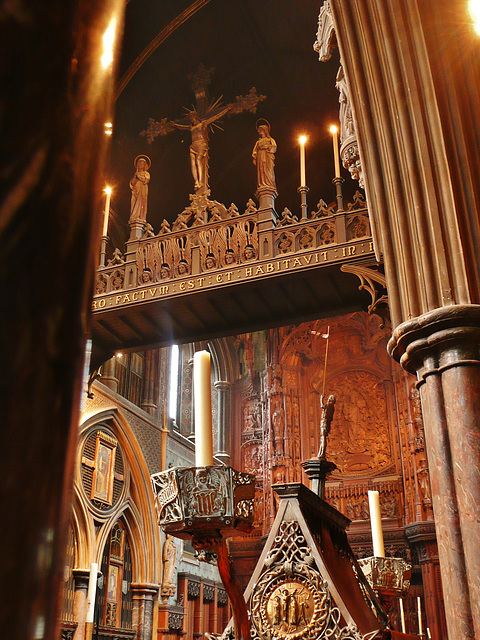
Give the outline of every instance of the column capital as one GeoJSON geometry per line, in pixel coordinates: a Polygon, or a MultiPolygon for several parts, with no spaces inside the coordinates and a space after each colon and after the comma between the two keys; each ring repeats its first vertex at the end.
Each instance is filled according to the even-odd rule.
{"type": "Polygon", "coordinates": [[[480,364],[478,347],[480,340],[480,305],[449,305],[431,311],[411,320],[404,322],[396,327],[388,344],[388,352],[396,360],[409,372],[418,375],[421,382],[431,373],[439,372],[458,365],[467,364],[480,364]]]}

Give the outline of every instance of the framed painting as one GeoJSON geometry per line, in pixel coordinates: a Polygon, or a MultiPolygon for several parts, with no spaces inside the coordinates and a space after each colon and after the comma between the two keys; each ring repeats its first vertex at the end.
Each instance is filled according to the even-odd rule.
{"type": "Polygon", "coordinates": [[[91,498],[108,504],[112,504],[115,460],[117,442],[102,432],[97,432],[94,466],[93,476],[92,481],[91,498]]]}

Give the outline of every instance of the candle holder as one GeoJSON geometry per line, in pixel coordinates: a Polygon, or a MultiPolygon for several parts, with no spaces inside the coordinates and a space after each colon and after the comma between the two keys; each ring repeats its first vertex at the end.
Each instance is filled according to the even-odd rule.
{"type": "Polygon", "coordinates": [[[225,540],[237,532],[248,533],[252,530],[255,487],[255,475],[237,471],[230,467],[176,467],[151,476],[159,525],[165,532],[178,538],[190,540],[198,553],[200,559],[207,561],[216,559],[221,579],[232,605],[235,630],[235,637],[240,640],[248,640],[250,636],[250,627],[247,609],[243,594],[234,574],[225,540]]]}
{"type": "Polygon", "coordinates": [[[382,606],[389,617],[395,601],[405,595],[409,591],[412,571],[412,565],[401,558],[369,557],[358,561],[368,581],[379,597],[382,606]]]}
{"type": "Polygon", "coordinates": [[[308,216],[307,207],[307,193],[309,192],[309,188],[306,186],[300,186],[297,190],[301,195],[301,208],[302,212],[301,217],[304,220],[306,220],[308,216]]]}
{"type": "Polygon", "coordinates": [[[108,239],[108,235],[104,235],[101,237],[100,250],[100,261],[99,266],[101,267],[105,267],[106,261],[106,251],[108,239]]]}

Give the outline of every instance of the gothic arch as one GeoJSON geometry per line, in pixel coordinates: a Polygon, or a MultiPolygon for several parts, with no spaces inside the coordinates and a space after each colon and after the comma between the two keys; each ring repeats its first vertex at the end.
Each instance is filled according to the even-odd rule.
{"type": "MultiPolygon", "coordinates": [[[[154,505],[154,498],[151,486],[150,475],[144,459],[143,453],[133,432],[121,411],[116,408],[108,408],[90,415],[81,424],[80,436],[98,425],[106,425],[114,434],[123,452],[125,465],[129,472],[129,480],[126,493],[113,511],[104,518],[102,527],[96,542],[95,560],[100,559],[110,531],[119,518],[123,519],[130,541],[132,553],[133,576],[134,582],[157,583],[159,578],[160,538],[154,505]]],[[[92,523],[86,530],[93,527],[93,516],[83,491],[76,490],[83,507],[79,510],[83,515],[83,520],[87,519],[92,523]]],[[[92,536],[86,537],[85,542],[92,548],[92,536]]],[[[79,475],[78,470],[75,484],[79,486],[79,475]]],[[[77,471],[81,465],[78,459],[77,471]]]]}

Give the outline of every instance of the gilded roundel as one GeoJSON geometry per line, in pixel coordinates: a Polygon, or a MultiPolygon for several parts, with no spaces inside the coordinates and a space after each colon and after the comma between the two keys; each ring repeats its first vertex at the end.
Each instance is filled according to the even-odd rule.
{"type": "Polygon", "coordinates": [[[82,449],[81,464],[81,480],[85,494],[95,508],[102,512],[109,512],[118,502],[122,496],[125,484],[125,476],[123,456],[117,440],[110,431],[97,429],[91,432],[86,436],[82,449]]]}

